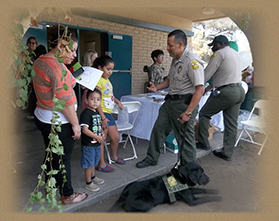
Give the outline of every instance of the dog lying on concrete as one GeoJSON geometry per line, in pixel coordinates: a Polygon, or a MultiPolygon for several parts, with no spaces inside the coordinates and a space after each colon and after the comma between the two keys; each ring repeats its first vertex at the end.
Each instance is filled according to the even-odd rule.
{"type": "Polygon", "coordinates": [[[181,200],[191,206],[197,205],[213,201],[221,201],[221,197],[217,196],[204,196],[197,199],[193,194],[217,194],[218,190],[208,189],[194,188],[195,184],[206,185],[210,181],[209,177],[205,174],[203,169],[199,164],[192,162],[175,169],[173,168],[170,173],[147,180],[143,181],[136,181],[127,185],[121,193],[119,198],[110,209],[109,212],[116,212],[121,207],[127,212],[146,212],[157,205],[167,203],[171,204],[177,200],[181,200]]]}

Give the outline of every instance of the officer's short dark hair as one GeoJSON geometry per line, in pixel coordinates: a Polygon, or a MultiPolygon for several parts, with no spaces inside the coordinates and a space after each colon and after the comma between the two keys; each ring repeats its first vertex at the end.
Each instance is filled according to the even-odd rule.
{"type": "Polygon", "coordinates": [[[164,55],[164,52],[162,50],[158,49],[153,51],[152,50],[151,57],[154,63],[155,61],[154,57],[156,57],[156,58],[160,55],[164,55]]]}
{"type": "Polygon", "coordinates": [[[187,37],[185,33],[186,32],[181,31],[183,30],[177,29],[173,31],[168,34],[168,37],[170,37],[174,36],[174,39],[176,43],[179,43],[181,41],[186,48],[187,44],[187,37]]]}

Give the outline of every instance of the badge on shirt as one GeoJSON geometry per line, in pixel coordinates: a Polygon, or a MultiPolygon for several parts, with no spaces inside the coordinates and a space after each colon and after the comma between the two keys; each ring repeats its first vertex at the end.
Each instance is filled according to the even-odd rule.
{"type": "Polygon", "coordinates": [[[178,69],[178,73],[180,73],[182,70],[182,65],[180,65],[178,69]]]}
{"type": "Polygon", "coordinates": [[[215,58],[215,57],[217,53],[218,52],[214,52],[212,56],[211,57],[211,58],[215,58]]]}
{"type": "Polygon", "coordinates": [[[192,70],[196,70],[200,68],[199,65],[198,61],[195,60],[191,62],[191,66],[192,70]]]}

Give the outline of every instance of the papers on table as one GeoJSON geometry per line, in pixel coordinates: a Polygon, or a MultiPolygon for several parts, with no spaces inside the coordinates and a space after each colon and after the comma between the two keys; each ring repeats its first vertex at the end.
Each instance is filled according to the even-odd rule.
{"type": "Polygon", "coordinates": [[[78,78],[76,78],[76,82],[93,91],[96,86],[103,73],[104,72],[100,70],[95,68],[89,67],[82,67],[84,71],[83,73],[78,76],[78,78]]]}
{"type": "Polygon", "coordinates": [[[163,99],[166,97],[164,95],[156,94],[147,96],[148,98],[157,99],[155,100],[159,99],[163,99]]]}
{"type": "Polygon", "coordinates": [[[165,97],[164,95],[158,94],[152,94],[154,95],[150,95],[146,97],[149,98],[153,99],[153,101],[158,102],[163,102],[165,97]]]}
{"type": "Polygon", "coordinates": [[[155,93],[160,93],[162,95],[167,95],[168,93],[168,89],[167,91],[165,90],[160,90],[155,93]]]}

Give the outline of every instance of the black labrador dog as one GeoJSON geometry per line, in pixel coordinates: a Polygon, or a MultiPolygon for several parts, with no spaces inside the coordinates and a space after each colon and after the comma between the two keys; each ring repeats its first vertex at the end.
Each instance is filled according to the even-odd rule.
{"type": "Polygon", "coordinates": [[[176,200],[181,200],[191,206],[197,205],[213,201],[221,201],[221,197],[217,196],[204,196],[197,199],[193,194],[217,194],[218,190],[208,189],[194,188],[195,184],[206,185],[210,181],[209,177],[205,174],[203,168],[195,162],[191,162],[176,169],[173,168],[170,173],[169,173],[164,176],[160,176],[144,181],[136,181],[127,185],[121,193],[119,198],[110,209],[109,212],[116,212],[121,207],[127,212],[146,212],[159,204],[172,203],[176,200]]]}

